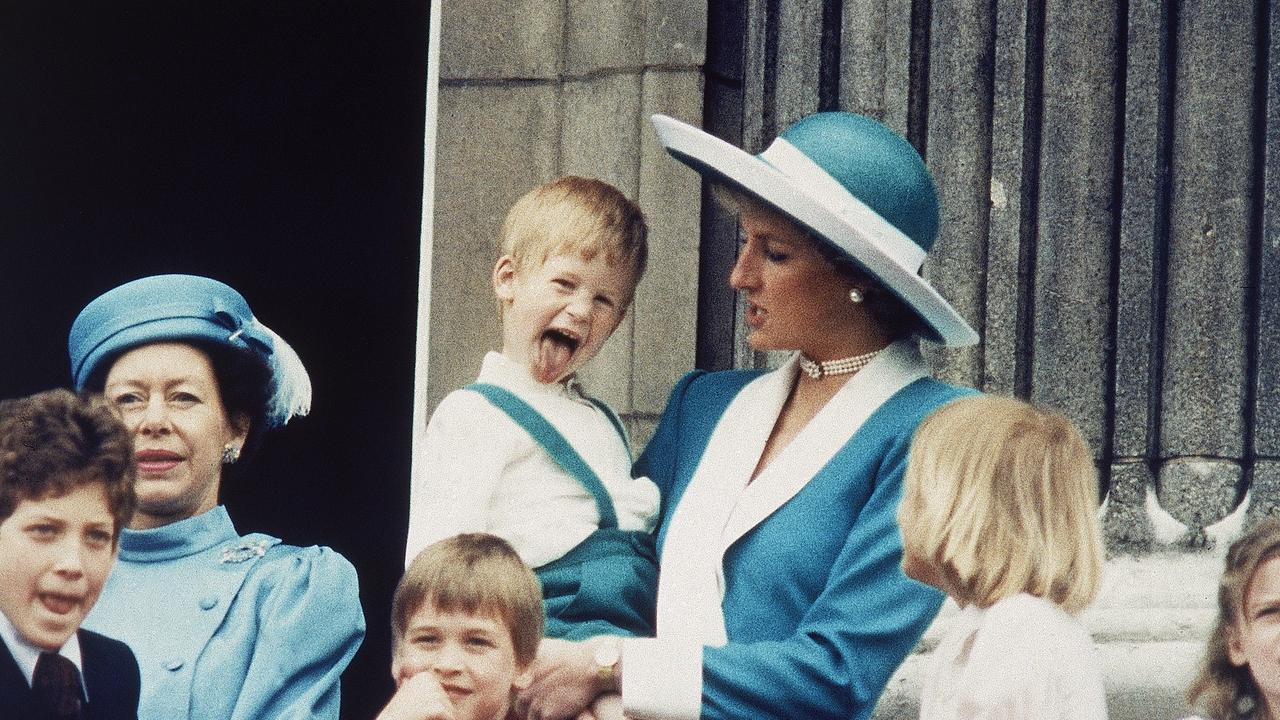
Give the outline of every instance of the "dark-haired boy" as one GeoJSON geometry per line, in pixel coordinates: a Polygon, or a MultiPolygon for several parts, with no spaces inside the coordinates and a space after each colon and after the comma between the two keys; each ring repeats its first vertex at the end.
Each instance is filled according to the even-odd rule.
{"type": "Polygon", "coordinates": [[[0,717],[69,720],[136,720],[139,695],[139,667],[126,644],[80,628],[81,622],[93,606],[116,559],[118,533],[131,516],[135,502],[132,438],[106,405],[63,390],[54,390],[0,403],[0,717]]]}

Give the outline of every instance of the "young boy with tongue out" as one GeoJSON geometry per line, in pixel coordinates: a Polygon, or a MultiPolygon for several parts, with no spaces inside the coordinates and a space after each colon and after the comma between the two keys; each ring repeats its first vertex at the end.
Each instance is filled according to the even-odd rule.
{"type": "Polygon", "coordinates": [[[411,491],[407,561],[432,542],[462,533],[487,532],[507,540],[542,580],[547,636],[578,640],[604,634],[652,635],[657,576],[652,533],[660,499],[656,486],[646,478],[632,478],[629,440],[619,419],[607,406],[584,392],[575,374],[595,356],[623,318],[647,262],[647,227],[640,209],[615,188],[602,181],[569,176],[536,187],[515,203],[502,226],[498,259],[491,278],[502,316],[502,350],[485,355],[477,381],[446,396],[428,423],[411,491]]]}
{"type": "Polygon", "coordinates": [[[131,650],[121,642],[78,628],[95,603],[116,558],[118,533],[134,511],[133,439],[107,405],[83,399],[66,390],[55,390],[0,403],[0,718],[76,718],[80,720],[137,719],[140,683],[138,665],[131,650]]]}

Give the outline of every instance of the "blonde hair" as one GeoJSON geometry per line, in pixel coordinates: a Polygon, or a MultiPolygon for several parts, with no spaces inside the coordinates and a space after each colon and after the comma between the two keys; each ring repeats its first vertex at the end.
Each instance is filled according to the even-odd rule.
{"type": "Polygon", "coordinates": [[[631,268],[637,283],[646,268],[648,227],[641,209],[613,186],[600,180],[573,176],[565,176],[534,188],[519,199],[509,211],[500,231],[500,255],[511,255],[517,272],[544,262],[552,255],[578,253],[589,261],[602,252],[609,264],[631,268]]]}
{"type": "Polygon", "coordinates": [[[1096,473],[1090,451],[1077,429],[1060,414],[1040,410],[1013,398],[983,395],[957,400],[931,413],[918,428],[910,452],[901,514],[904,546],[939,572],[949,594],[962,603],[987,607],[1002,599],[1023,592],[1050,600],[1072,613],[1082,610],[1097,595],[1104,555],[1096,511],[1098,500],[1096,473]]]}
{"type": "Polygon", "coordinates": [[[1200,671],[1188,690],[1187,697],[1191,707],[1200,706],[1211,720],[1243,720],[1254,716],[1261,701],[1260,692],[1247,665],[1238,666],[1232,663],[1228,653],[1228,646],[1239,625],[1246,620],[1245,605],[1252,579],[1258,568],[1269,560],[1280,557],[1280,520],[1268,518],[1231,546],[1226,556],[1224,571],[1219,582],[1217,623],[1209,635],[1200,671]]]}
{"type": "Polygon", "coordinates": [[[541,586],[537,578],[505,540],[489,534],[469,533],[451,537],[429,545],[415,557],[397,586],[393,600],[392,615],[393,646],[397,647],[402,642],[412,616],[428,603],[441,612],[454,612],[491,617],[500,620],[510,631],[518,666],[525,667],[534,659],[543,633],[543,612],[541,586]]]}

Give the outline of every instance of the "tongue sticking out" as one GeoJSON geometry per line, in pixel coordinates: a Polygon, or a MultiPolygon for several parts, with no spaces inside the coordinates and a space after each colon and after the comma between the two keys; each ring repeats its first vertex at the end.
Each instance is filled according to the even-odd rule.
{"type": "Polygon", "coordinates": [[[543,383],[550,383],[559,379],[567,372],[575,350],[577,343],[566,335],[554,330],[548,330],[543,335],[536,349],[532,365],[532,374],[537,381],[543,383]]]}

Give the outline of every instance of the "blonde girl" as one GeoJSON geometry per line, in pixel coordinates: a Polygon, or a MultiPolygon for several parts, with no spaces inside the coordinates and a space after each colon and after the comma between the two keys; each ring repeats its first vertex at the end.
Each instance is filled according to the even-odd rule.
{"type": "Polygon", "coordinates": [[[1225,569],[1219,584],[1219,611],[1217,624],[1208,639],[1204,662],[1188,693],[1188,702],[1212,720],[1273,720],[1280,717],[1280,649],[1280,521],[1273,518],[1264,521],[1231,546],[1226,557],[1225,569]]]}
{"type": "Polygon", "coordinates": [[[1097,482],[1091,452],[1075,427],[1067,419],[1015,399],[988,395],[959,399],[932,413],[920,426],[913,440],[898,517],[904,543],[903,570],[909,576],[947,592],[961,607],[936,650],[920,703],[922,720],[970,718],[1106,718],[1105,695],[1091,637],[1075,615],[1090,603],[1099,588],[1103,554],[1097,517],[1097,482]]]}

